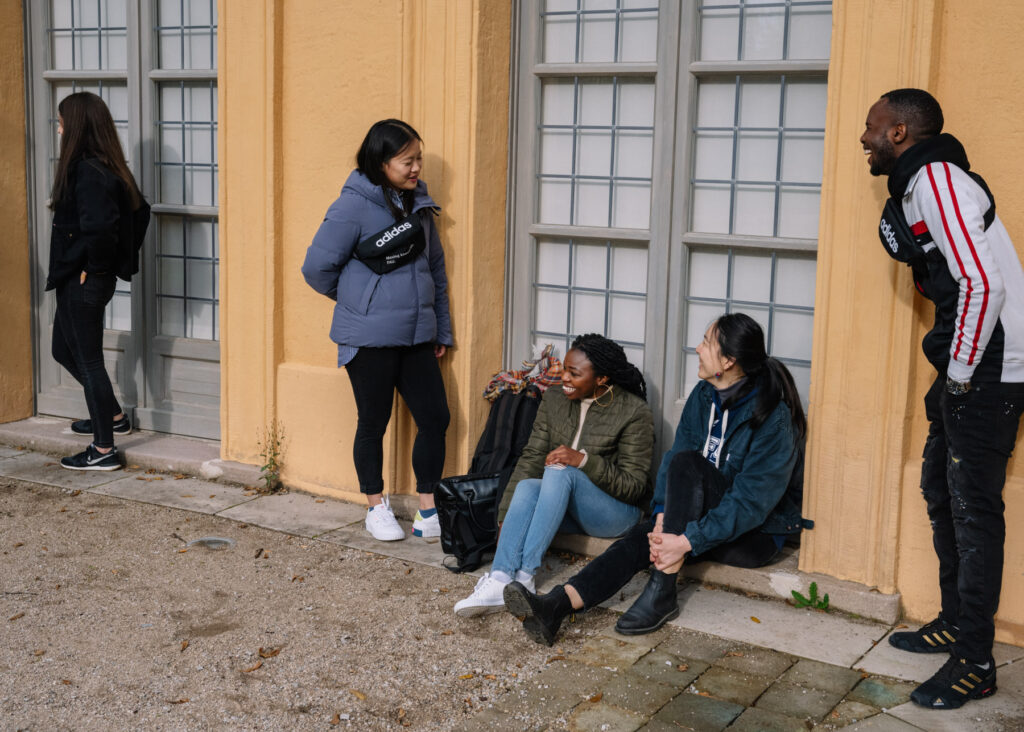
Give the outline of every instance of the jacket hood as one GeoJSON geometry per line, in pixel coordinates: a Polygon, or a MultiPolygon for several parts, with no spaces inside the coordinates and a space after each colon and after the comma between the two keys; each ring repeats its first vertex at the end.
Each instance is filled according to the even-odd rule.
{"type": "Polygon", "coordinates": [[[970,167],[964,147],[952,134],[942,133],[936,136],[915,144],[902,153],[897,160],[888,178],[888,189],[891,196],[898,199],[902,198],[911,179],[920,168],[934,162],[948,162],[967,172],[970,167]]]}
{"type": "MultiPolygon", "coordinates": [[[[352,171],[342,189],[342,194],[349,193],[360,196],[379,206],[387,208],[387,203],[385,199],[385,190],[380,186],[373,184],[361,171],[357,169],[352,171]]],[[[428,194],[426,183],[420,179],[414,192],[413,212],[427,208],[432,209],[434,213],[440,212],[440,208],[428,194]]],[[[390,190],[386,193],[392,197],[393,202],[399,203],[398,194],[390,190]]]]}

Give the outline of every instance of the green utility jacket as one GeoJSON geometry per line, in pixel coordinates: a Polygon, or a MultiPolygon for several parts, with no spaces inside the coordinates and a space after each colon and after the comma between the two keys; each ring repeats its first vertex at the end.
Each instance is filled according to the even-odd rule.
{"type": "MultiPolygon", "coordinates": [[[[603,396],[588,409],[577,449],[587,451],[588,457],[582,471],[595,485],[617,500],[646,509],[653,492],[650,474],[654,438],[653,419],[650,408],[644,400],[620,388],[613,388],[612,397],[603,396]]],[[[498,521],[503,521],[519,480],[542,477],[546,455],[560,445],[570,446],[578,428],[581,404],[566,397],[559,386],[553,386],[545,392],[534,423],[529,440],[518,461],[502,498],[498,513],[498,521]]]]}

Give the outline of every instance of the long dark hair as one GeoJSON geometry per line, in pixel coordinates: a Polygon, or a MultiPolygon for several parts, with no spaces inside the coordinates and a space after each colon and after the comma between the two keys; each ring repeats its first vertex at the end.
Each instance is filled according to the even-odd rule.
{"type": "Polygon", "coordinates": [[[645,380],[639,370],[627,359],[623,348],[616,342],[598,334],[591,333],[579,336],[572,342],[571,349],[582,352],[591,363],[595,376],[606,376],[611,384],[618,386],[638,396],[646,401],[647,397],[645,380]]]}
{"type": "Polygon", "coordinates": [[[71,166],[82,158],[96,158],[123,181],[129,194],[133,211],[141,205],[142,197],[135,180],[127,165],[119,137],[109,110],[101,98],[90,92],[84,91],[71,94],[63,98],[58,105],[58,111],[63,123],[58,163],[51,195],[51,208],[55,206],[69,194],[69,177],[71,166]]]}
{"type": "Polygon", "coordinates": [[[753,424],[755,428],[761,425],[781,400],[789,407],[792,421],[800,439],[806,434],[806,420],[794,380],[786,366],[776,359],[767,355],[763,330],[760,325],[745,313],[730,313],[717,318],[713,327],[722,357],[733,358],[747,376],[748,382],[737,397],[749,392],[756,387],[759,391],[753,417],[753,424]]]}
{"type": "Polygon", "coordinates": [[[408,124],[400,120],[391,118],[380,121],[371,126],[364,139],[357,154],[357,168],[372,184],[382,187],[386,203],[396,220],[404,217],[411,208],[415,191],[399,191],[403,210],[399,211],[395,206],[389,193],[392,189],[382,169],[384,165],[414,140],[422,142],[420,135],[408,124]]]}

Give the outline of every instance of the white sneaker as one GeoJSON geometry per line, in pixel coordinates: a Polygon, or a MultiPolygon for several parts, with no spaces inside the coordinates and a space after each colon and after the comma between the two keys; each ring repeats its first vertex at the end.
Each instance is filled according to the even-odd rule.
{"type": "Polygon", "coordinates": [[[510,582],[498,580],[489,573],[485,573],[477,583],[473,592],[470,596],[458,602],[454,607],[455,613],[462,617],[471,617],[500,611],[504,609],[503,591],[505,587],[510,582]]]}
{"type": "Polygon", "coordinates": [[[422,518],[420,511],[416,512],[414,519],[412,532],[414,536],[426,538],[439,537],[441,533],[439,518],[437,513],[427,518],[422,518]]]}
{"type": "Polygon", "coordinates": [[[380,541],[393,541],[405,539],[404,531],[398,523],[390,507],[388,498],[384,496],[382,504],[368,510],[365,522],[366,530],[376,539],[380,541]]]}

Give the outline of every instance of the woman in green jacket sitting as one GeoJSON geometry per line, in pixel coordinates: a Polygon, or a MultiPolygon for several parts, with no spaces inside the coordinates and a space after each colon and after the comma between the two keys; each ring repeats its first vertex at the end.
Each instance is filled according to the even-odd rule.
{"type": "Polygon", "coordinates": [[[515,491],[507,491],[498,512],[501,530],[491,571],[481,578],[472,594],[455,605],[455,612],[462,617],[503,610],[503,588],[514,580],[534,589],[534,575],[550,543],[559,530],[601,537],[616,537],[626,532],[640,520],[652,493],[650,473],[654,437],[652,412],[646,402],[646,386],[640,371],[628,361],[620,345],[598,334],[577,337],[565,358],[561,387],[553,387],[544,394],[529,440],[508,483],[515,491]]]}

